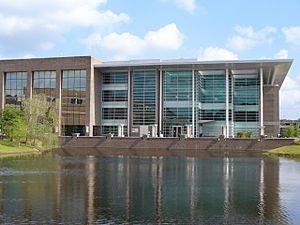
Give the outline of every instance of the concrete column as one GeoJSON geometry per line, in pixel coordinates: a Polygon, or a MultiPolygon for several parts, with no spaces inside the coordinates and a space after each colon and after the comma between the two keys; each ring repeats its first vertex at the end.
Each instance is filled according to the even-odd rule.
{"type": "Polygon", "coordinates": [[[95,83],[94,82],[95,104],[95,125],[100,125],[101,123],[101,118],[102,112],[101,108],[102,104],[102,77],[100,72],[96,70],[94,75],[94,79],[95,83]]]}
{"type": "Polygon", "coordinates": [[[27,70],[27,79],[26,88],[25,97],[28,98],[32,98],[33,81],[33,71],[29,70],[28,72],[27,70]]]}
{"type": "Polygon", "coordinates": [[[264,135],[264,125],[263,120],[264,122],[263,107],[263,68],[260,68],[260,135],[264,135]]]}
{"type": "Polygon", "coordinates": [[[192,73],[192,135],[190,136],[194,137],[195,123],[195,73],[194,75],[195,71],[193,68],[192,73]]]}
{"type": "Polygon", "coordinates": [[[229,69],[226,69],[226,86],[225,90],[226,88],[225,94],[226,92],[226,133],[225,137],[228,138],[229,136],[229,69]]]}
{"type": "Polygon", "coordinates": [[[60,136],[62,135],[62,124],[63,126],[62,117],[62,108],[61,110],[62,103],[61,105],[62,97],[62,71],[58,69],[57,71],[56,69],[56,83],[55,96],[56,100],[58,103],[59,124],[58,125],[57,131],[60,136]]]}
{"type": "Polygon", "coordinates": [[[131,113],[132,109],[131,111],[132,106],[131,108],[132,103],[131,94],[131,71],[129,67],[128,72],[128,110],[127,115],[128,113],[127,118],[127,130],[128,136],[131,136],[131,118],[132,120],[131,115],[132,115],[131,113]]]}
{"type": "Polygon", "coordinates": [[[85,122],[86,128],[89,127],[86,130],[88,136],[93,136],[93,127],[95,123],[95,105],[94,84],[95,86],[94,77],[94,65],[92,59],[91,61],[90,68],[87,69],[86,74],[87,77],[86,78],[87,83],[86,88],[86,120],[85,122]]]}
{"type": "Polygon", "coordinates": [[[163,126],[162,122],[163,114],[163,73],[162,68],[160,68],[159,73],[159,134],[162,134],[163,132],[163,126]]]}
{"type": "Polygon", "coordinates": [[[4,109],[5,103],[5,73],[1,71],[0,72],[0,108],[1,110],[4,109]]]}

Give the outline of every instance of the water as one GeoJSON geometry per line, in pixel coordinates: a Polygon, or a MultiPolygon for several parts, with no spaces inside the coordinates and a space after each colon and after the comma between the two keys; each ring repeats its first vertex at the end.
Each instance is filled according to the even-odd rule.
{"type": "Polygon", "coordinates": [[[28,158],[13,160],[0,160],[0,224],[132,224],[172,224],[176,223],[185,224],[300,224],[300,162],[264,158],[152,158],[106,157],[101,158],[87,157],[72,157],[45,156],[38,158],[28,158]]]}

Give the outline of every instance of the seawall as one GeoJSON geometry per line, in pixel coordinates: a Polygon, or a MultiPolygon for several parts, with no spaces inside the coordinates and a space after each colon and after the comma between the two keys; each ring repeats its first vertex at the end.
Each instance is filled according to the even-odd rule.
{"type": "Polygon", "coordinates": [[[60,143],[61,147],[55,151],[60,155],[72,155],[76,156],[89,155],[97,156],[110,155],[122,155],[145,156],[202,156],[229,155],[260,154],[267,150],[276,148],[292,144],[295,139],[253,139],[247,139],[231,138],[227,139],[213,138],[169,138],[125,137],[64,137],[60,137],[60,143]]]}

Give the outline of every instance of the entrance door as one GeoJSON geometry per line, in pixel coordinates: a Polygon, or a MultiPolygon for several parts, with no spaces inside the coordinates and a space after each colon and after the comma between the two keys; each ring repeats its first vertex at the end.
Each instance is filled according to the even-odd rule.
{"type": "Polygon", "coordinates": [[[183,127],[181,126],[173,126],[173,130],[172,128],[173,132],[173,137],[178,137],[182,134],[183,130],[183,127]]]}

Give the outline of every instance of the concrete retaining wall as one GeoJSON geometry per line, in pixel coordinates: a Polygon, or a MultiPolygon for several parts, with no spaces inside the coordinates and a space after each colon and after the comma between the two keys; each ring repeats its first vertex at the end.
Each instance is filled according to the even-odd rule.
{"type": "Polygon", "coordinates": [[[109,137],[81,137],[77,138],[67,137],[61,137],[60,140],[61,148],[57,149],[57,153],[63,155],[93,155],[97,156],[104,155],[129,155],[152,156],[193,156],[223,154],[241,154],[248,153],[252,154],[260,153],[265,150],[277,148],[283,146],[289,145],[293,143],[293,139],[230,139],[208,138],[193,138],[189,139],[169,138],[149,138],[127,137],[122,138],[116,137],[111,138],[109,137]]]}

